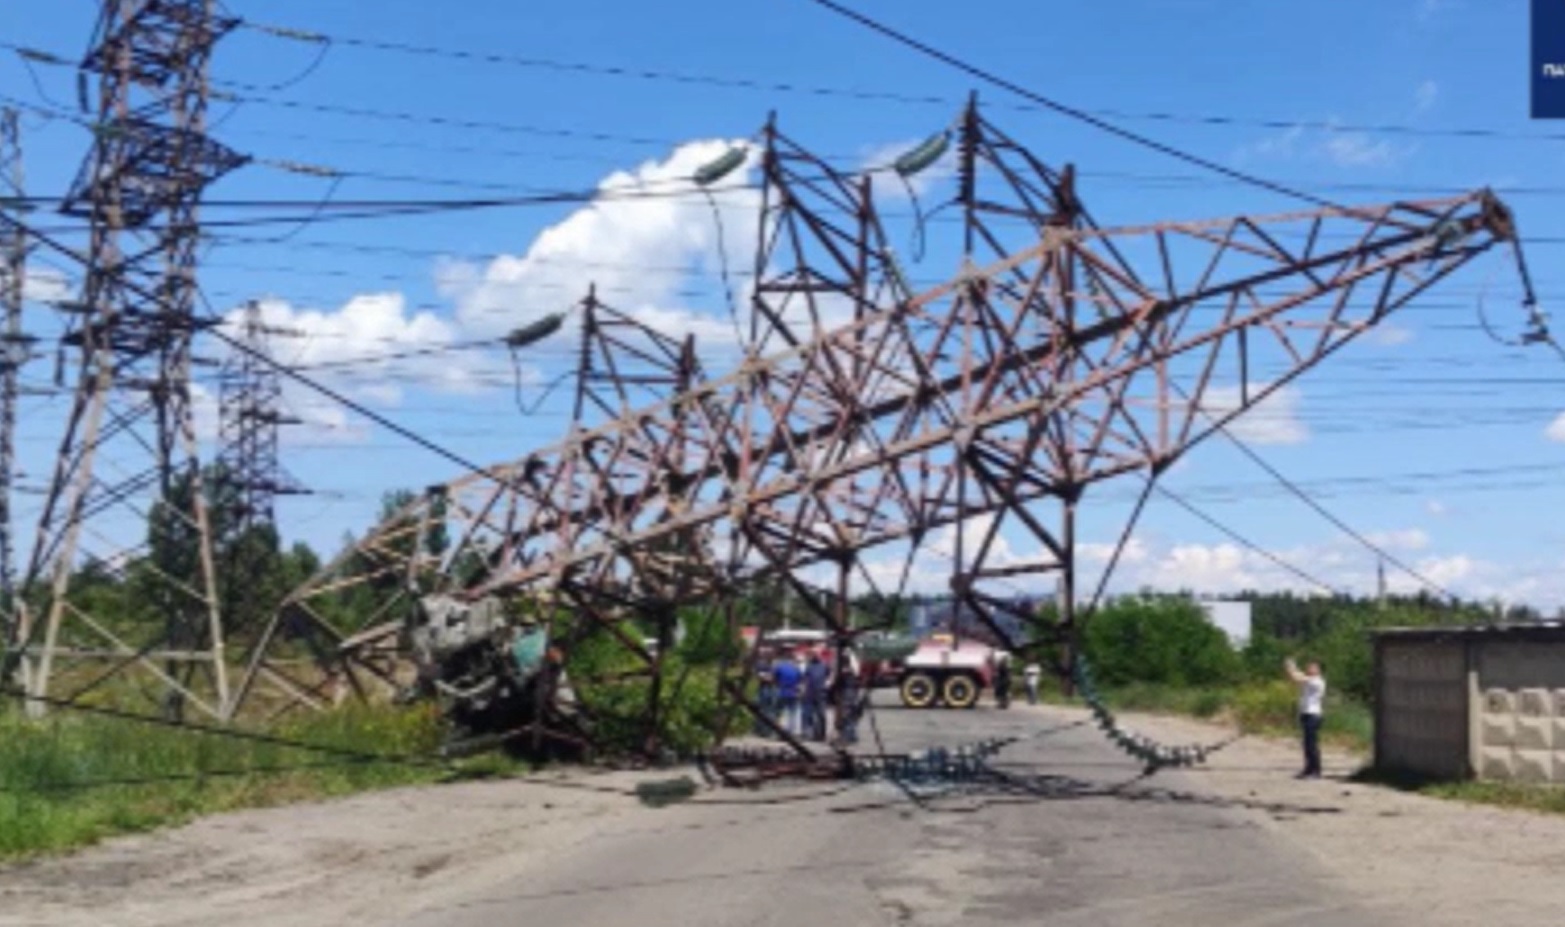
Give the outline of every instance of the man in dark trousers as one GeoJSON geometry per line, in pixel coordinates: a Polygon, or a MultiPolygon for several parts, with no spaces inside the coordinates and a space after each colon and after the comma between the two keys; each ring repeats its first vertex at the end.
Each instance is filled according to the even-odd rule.
{"type": "MultiPolygon", "coordinates": [[[[780,719],[772,668],[777,655],[770,655],[758,661],[757,672],[759,685],[758,690],[758,705],[763,716],[776,724],[780,719]]],[[[754,721],[754,733],[759,736],[768,737],[774,736],[771,729],[758,718],[754,721]]]]}
{"type": "Polygon", "coordinates": [[[1326,689],[1326,683],[1319,663],[1312,661],[1307,664],[1304,672],[1300,672],[1294,660],[1290,656],[1285,663],[1285,671],[1290,679],[1299,686],[1298,705],[1305,763],[1304,768],[1296,778],[1319,778],[1322,772],[1319,745],[1319,734],[1323,712],[1323,702],[1326,689]]]}
{"type": "Polygon", "coordinates": [[[804,736],[810,740],[822,741],[826,740],[827,726],[826,712],[827,706],[827,697],[830,673],[829,668],[822,659],[819,651],[811,650],[804,672],[804,736]]]}
{"type": "Polygon", "coordinates": [[[833,681],[837,707],[837,746],[846,747],[858,742],[857,726],[863,707],[863,697],[860,678],[861,666],[857,656],[849,643],[844,642],[839,648],[836,657],[837,663],[833,681]]]}
{"type": "Polygon", "coordinates": [[[993,686],[997,707],[1004,709],[1008,708],[1010,695],[1011,677],[1009,655],[1001,652],[996,657],[993,686]]]}

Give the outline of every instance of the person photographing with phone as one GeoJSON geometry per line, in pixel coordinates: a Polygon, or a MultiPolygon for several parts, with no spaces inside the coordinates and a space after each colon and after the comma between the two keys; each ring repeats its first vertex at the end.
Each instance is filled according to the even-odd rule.
{"type": "Polygon", "coordinates": [[[1326,683],[1319,662],[1309,661],[1302,673],[1292,657],[1285,660],[1285,670],[1288,676],[1299,688],[1298,706],[1305,763],[1304,769],[1296,778],[1319,778],[1321,774],[1319,739],[1326,683]]]}

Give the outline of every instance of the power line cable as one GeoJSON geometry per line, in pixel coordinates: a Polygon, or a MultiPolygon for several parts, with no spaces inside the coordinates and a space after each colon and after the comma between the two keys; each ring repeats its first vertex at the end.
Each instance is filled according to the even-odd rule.
{"type": "MultiPolygon", "coordinates": [[[[1219,432],[1243,454],[1266,472],[1314,511],[1357,542],[1433,590],[1449,598],[1456,599],[1455,595],[1445,588],[1368,538],[1329,510],[1301,487],[1288,478],[1238,436],[1224,423],[1220,421],[1203,407],[1196,405],[1197,411],[1217,428],[1219,432]]],[[[1176,385],[1175,389],[1187,402],[1191,399],[1184,390],[1176,385]]]]}
{"type": "Polygon", "coordinates": [[[1051,111],[1079,121],[1127,141],[1240,182],[1318,206],[1352,213],[1350,209],[1319,196],[1227,166],[1113,124],[1078,108],[1061,103],[1030,90],[978,66],[926,44],[833,0],[806,0],[851,20],[902,45],[988,83],[1035,102],[1051,111]]]}
{"type": "MultiPolygon", "coordinates": [[[[241,25],[257,31],[304,42],[558,72],[584,74],[772,93],[784,93],[882,103],[953,107],[964,101],[949,96],[817,85],[805,85],[792,82],[672,71],[663,69],[614,65],[442,47],[396,40],[369,38],[271,25],[246,20],[241,25]]],[[[1292,119],[1159,111],[1134,112],[1109,108],[1090,108],[1082,111],[1109,118],[1215,126],[1228,126],[1276,130],[1311,129],[1332,132],[1359,132],[1416,137],[1542,141],[1565,141],[1565,133],[1525,133],[1487,127],[1432,127],[1390,123],[1346,123],[1333,120],[1292,119]]],[[[1001,104],[1002,108],[1019,112],[1040,112],[1049,107],[1021,103],[1001,104]]]]}
{"type": "Polygon", "coordinates": [[[1300,579],[1312,585],[1337,595],[1341,590],[1303,570],[1263,547],[1199,509],[1182,496],[1160,485],[1154,484],[1159,494],[1169,499],[1191,514],[1236,542],[1300,579]]]}

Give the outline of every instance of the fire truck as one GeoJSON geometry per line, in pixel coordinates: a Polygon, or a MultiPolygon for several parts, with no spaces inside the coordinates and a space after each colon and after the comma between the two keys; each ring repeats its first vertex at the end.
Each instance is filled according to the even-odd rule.
{"type": "Polygon", "coordinates": [[[949,634],[937,633],[919,640],[886,635],[862,639],[859,646],[867,683],[874,688],[896,688],[904,705],[909,708],[972,708],[977,704],[983,691],[992,687],[997,662],[1005,652],[973,639],[958,640],[949,634]]]}

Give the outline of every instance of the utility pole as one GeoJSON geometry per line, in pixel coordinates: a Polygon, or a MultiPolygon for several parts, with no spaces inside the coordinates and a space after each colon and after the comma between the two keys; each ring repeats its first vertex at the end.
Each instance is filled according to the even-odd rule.
{"type": "Polygon", "coordinates": [[[1377,561],[1377,604],[1382,608],[1386,605],[1387,587],[1384,556],[1377,561]]]}
{"type": "MultiPolygon", "coordinates": [[[[16,626],[15,571],[11,496],[14,478],[14,438],[19,369],[28,357],[29,345],[22,332],[22,319],[27,241],[22,225],[10,224],[0,231],[0,308],[4,312],[3,329],[0,333],[0,640],[11,643],[16,626]]],[[[20,216],[27,210],[23,199],[25,187],[18,112],[12,108],[0,109],[0,210],[20,216]]]]}
{"type": "Polygon", "coordinates": [[[88,220],[89,237],[80,302],[67,304],[66,348],[75,354],[74,396],[26,577],[43,585],[43,642],[32,694],[48,696],[56,659],[107,661],[79,693],[131,668],[149,672],[159,683],[167,716],[180,719],[187,702],[222,720],[230,714],[223,632],[210,524],[191,406],[192,340],[206,323],[197,315],[196,255],[201,242],[199,203],[206,187],[248,159],[205,135],[212,47],[239,22],[215,14],[215,0],[102,0],[95,35],[81,68],[85,81],[96,80],[93,147],[61,207],[64,214],[88,220]],[[136,564],[143,602],[162,617],[161,626],[137,627],[134,640],[71,598],[72,576],[87,556],[106,564],[136,564]],[[106,538],[110,510],[133,513],[127,538],[106,538]]]}

